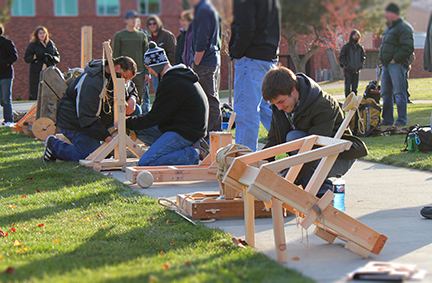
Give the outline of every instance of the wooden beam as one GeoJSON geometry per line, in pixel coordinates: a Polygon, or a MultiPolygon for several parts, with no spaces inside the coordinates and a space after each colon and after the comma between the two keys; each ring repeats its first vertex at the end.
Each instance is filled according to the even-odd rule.
{"type": "Polygon", "coordinates": [[[279,264],[280,263],[286,263],[288,260],[288,255],[286,249],[286,243],[284,227],[284,220],[282,206],[282,202],[278,199],[274,198],[272,201],[273,205],[272,206],[272,215],[274,234],[275,243],[277,254],[279,264]]]}
{"type": "Polygon", "coordinates": [[[249,246],[254,247],[255,247],[255,205],[254,196],[248,193],[247,192],[246,187],[243,191],[244,210],[245,228],[245,239],[249,246]]]}
{"type": "MultiPolygon", "coordinates": [[[[313,207],[307,214],[301,222],[300,224],[304,229],[308,229],[315,221],[318,217],[317,213],[313,207]]],[[[334,193],[328,190],[325,194],[316,204],[322,212],[330,203],[331,203],[334,197],[334,193]]]]}
{"type": "Polygon", "coordinates": [[[92,27],[90,26],[83,26],[81,29],[81,69],[85,68],[86,64],[92,60],[92,27]]]}

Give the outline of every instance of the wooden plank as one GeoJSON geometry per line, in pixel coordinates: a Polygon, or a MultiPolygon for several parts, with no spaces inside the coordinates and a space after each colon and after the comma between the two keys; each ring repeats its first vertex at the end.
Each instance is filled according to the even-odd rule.
{"type": "Polygon", "coordinates": [[[245,239],[249,246],[254,247],[255,247],[255,208],[254,199],[253,195],[249,194],[245,188],[243,191],[244,209],[245,231],[245,239]]]}
{"type": "MultiPolygon", "coordinates": [[[[311,150],[313,147],[315,143],[318,138],[318,136],[310,136],[305,139],[303,144],[298,153],[303,153],[311,150]]],[[[285,177],[288,181],[294,182],[296,179],[303,166],[303,162],[302,164],[297,165],[290,168],[287,173],[285,177]]]]}
{"type": "MultiPolygon", "coordinates": [[[[304,218],[301,222],[300,225],[305,229],[307,229],[314,223],[318,216],[315,210],[311,209],[304,218]]],[[[330,191],[327,191],[322,198],[318,201],[316,205],[323,211],[332,201],[334,198],[334,193],[330,191]]]]}
{"type": "Polygon", "coordinates": [[[239,179],[238,182],[246,186],[247,186],[251,185],[253,180],[255,179],[259,172],[259,169],[255,167],[247,166],[242,174],[239,179]]]}
{"type": "Polygon", "coordinates": [[[51,68],[46,68],[43,73],[43,80],[45,84],[49,87],[58,100],[60,100],[63,96],[68,86],[64,80],[60,75],[57,68],[49,67],[51,68]]]}
{"type": "Polygon", "coordinates": [[[91,61],[92,57],[92,27],[90,26],[83,26],[81,29],[81,64],[80,64],[82,69],[84,69],[87,63],[91,61]]]}
{"type": "Polygon", "coordinates": [[[11,127],[12,132],[13,131],[17,131],[22,132],[22,128],[23,124],[29,117],[34,116],[35,116],[37,108],[37,103],[35,103],[29,110],[15,125],[16,126],[11,127]]]}
{"type": "MultiPolygon", "coordinates": [[[[263,201],[266,203],[271,203],[272,199],[272,195],[265,192],[256,186],[252,185],[251,184],[248,188],[247,192],[250,194],[254,195],[254,196],[263,201]]],[[[268,207],[267,204],[266,207],[268,207]]]]}
{"type": "Polygon", "coordinates": [[[216,160],[216,155],[217,151],[221,148],[223,148],[231,144],[232,144],[232,134],[229,132],[210,132],[210,161],[212,162],[216,160]]]}
{"type": "Polygon", "coordinates": [[[139,158],[147,151],[142,149],[128,136],[126,136],[126,145],[135,156],[139,158]]]}
{"type": "MultiPolygon", "coordinates": [[[[286,203],[300,212],[306,214],[318,200],[318,198],[299,188],[286,179],[280,177],[272,171],[262,167],[260,172],[255,180],[253,184],[261,189],[286,203]]],[[[379,246],[383,245],[385,240],[379,233],[367,226],[331,206],[327,206],[323,212],[326,227],[333,229],[336,233],[353,241],[367,249],[372,251],[379,239],[380,242],[379,246]]]]}
{"type": "Polygon", "coordinates": [[[315,170],[315,171],[308,183],[305,190],[311,194],[316,195],[327,177],[335,162],[336,161],[339,154],[338,153],[333,155],[323,158],[320,162],[315,170]]]}
{"type": "Polygon", "coordinates": [[[127,157],[126,148],[126,119],[125,96],[125,79],[121,78],[117,78],[117,87],[118,87],[116,95],[117,95],[117,102],[114,106],[116,110],[113,111],[117,113],[117,117],[118,127],[118,138],[119,136],[118,143],[118,156],[114,156],[121,162],[125,162],[127,157]]]}
{"type": "Polygon", "coordinates": [[[337,236],[327,231],[320,227],[316,227],[313,233],[317,236],[321,238],[331,244],[333,243],[337,236]]]}
{"type": "Polygon", "coordinates": [[[35,118],[36,116],[36,120],[37,119],[41,117],[41,112],[43,100],[43,95],[42,97],[43,89],[43,81],[39,81],[41,82],[38,82],[38,92],[36,104],[37,104],[36,113],[35,118]]]}
{"type": "Polygon", "coordinates": [[[334,138],[339,139],[341,139],[343,135],[343,134],[351,121],[356,112],[357,108],[349,110],[349,111],[343,122],[339,128],[337,132],[334,137],[334,138]]]}
{"type": "Polygon", "coordinates": [[[280,263],[286,263],[288,260],[288,255],[286,249],[286,243],[284,227],[284,220],[282,208],[282,202],[275,198],[271,201],[273,202],[272,209],[272,215],[274,235],[276,249],[277,253],[278,261],[280,263]]]}
{"type": "Polygon", "coordinates": [[[389,238],[382,234],[378,237],[378,239],[375,244],[372,250],[372,253],[379,255],[385,244],[388,239],[389,238]]]}
{"type": "Polygon", "coordinates": [[[348,241],[345,246],[345,248],[357,254],[366,259],[369,258],[371,252],[369,251],[371,250],[366,249],[363,247],[352,241],[348,241]]]}
{"type": "Polygon", "coordinates": [[[39,106],[39,101],[41,101],[40,114],[40,118],[45,117],[49,118],[54,121],[56,121],[56,115],[57,109],[58,99],[54,92],[48,86],[45,82],[41,82],[40,86],[41,86],[42,93],[39,94],[41,95],[40,100],[38,98],[38,104],[39,106]]]}

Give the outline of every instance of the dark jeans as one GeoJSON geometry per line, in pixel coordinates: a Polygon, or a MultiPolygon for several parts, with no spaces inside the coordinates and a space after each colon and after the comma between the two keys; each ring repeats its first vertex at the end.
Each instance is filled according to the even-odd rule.
{"type": "Polygon", "coordinates": [[[90,136],[86,133],[82,131],[62,129],[60,129],[64,136],[68,138],[72,145],[63,141],[59,139],[53,139],[50,148],[55,158],[60,160],[69,161],[79,161],[80,159],[84,159],[100,146],[100,141],[90,136]]]}
{"type": "Polygon", "coordinates": [[[139,99],[138,104],[140,104],[143,113],[147,113],[150,109],[150,100],[149,95],[148,84],[145,83],[145,73],[141,73],[136,75],[132,80],[132,81],[135,85],[138,92],[139,99]]]}
{"type": "Polygon", "coordinates": [[[1,79],[0,82],[0,93],[1,105],[3,108],[3,112],[4,122],[13,122],[13,118],[12,103],[11,104],[12,96],[12,85],[13,79],[1,79]]]}
{"type": "Polygon", "coordinates": [[[215,78],[217,66],[209,66],[197,65],[193,64],[193,69],[197,74],[199,78],[199,82],[207,96],[209,104],[208,132],[213,131],[222,131],[222,118],[219,99],[218,94],[216,91],[216,83],[215,78]]]}
{"type": "Polygon", "coordinates": [[[345,97],[349,97],[347,96],[352,92],[354,92],[357,96],[357,92],[359,80],[359,73],[355,74],[350,72],[344,71],[345,83],[345,97]]]}

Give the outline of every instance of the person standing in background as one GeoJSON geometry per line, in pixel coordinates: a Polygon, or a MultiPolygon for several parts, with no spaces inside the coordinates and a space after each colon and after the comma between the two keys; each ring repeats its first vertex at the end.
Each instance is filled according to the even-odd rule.
{"type": "Polygon", "coordinates": [[[186,34],[189,28],[189,26],[193,19],[193,12],[190,10],[185,10],[181,12],[179,21],[181,26],[180,31],[180,33],[177,38],[177,44],[175,54],[175,65],[182,63],[184,64],[185,63],[182,58],[185,48],[185,42],[186,34]]]}
{"type": "Polygon", "coordinates": [[[17,51],[13,42],[13,41],[3,36],[4,32],[4,26],[0,23],[0,93],[1,105],[3,108],[3,116],[4,120],[1,125],[4,126],[12,126],[13,122],[12,97],[12,86],[14,74],[12,64],[17,61],[18,57],[17,51]]]}
{"type": "Polygon", "coordinates": [[[365,54],[363,46],[360,44],[361,36],[360,32],[356,29],[351,32],[349,39],[349,42],[344,45],[341,50],[339,57],[339,61],[343,69],[344,67],[345,89],[345,98],[352,92],[354,92],[357,96],[357,91],[358,87],[360,70],[362,69],[365,61],[365,54]]]}
{"type": "Polygon", "coordinates": [[[256,151],[257,149],[259,127],[261,122],[268,131],[270,128],[272,113],[269,103],[262,99],[261,88],[263,78],[270,69],[275,68],[278,60],[278,48],[280,40],[280,27],[281,23],[280,4],[279,0],[234,0],[234,18],[231,28],[231,37],[229,45],[230,55],[231,59],[235,61],[234,96],[234,110],[237,114],[236,119],[236,143],[248,146],[251,150],[256,151]]]}
{"type": "MultiPolygon", "coordinates": [[[[210,109],[209,113],[208,132],[222,130],[222,118],[218,94],[216,91],[216,71],[220,64],[220,58],[218,55],[218,40],[220,32],[219,27],[219,23],[217,13],[214,7],[209,0],[189,0],[190,4],[194,7],[195,13],[192,23],[192,53],[191,60],[193,60],[192,67],[194,71],[198,74],[199,81],[205,92],[208,99],[210,109]]],[[[206,140],[209,137],[207,133],[206,140]]]]}
{"type": "MultiPolygon", "coordinates": [[[[149,42],[152,41],[156,42],[157,46],[165,50],[169,61],[172,66],[175,62],[176,39],[173,33],[163,28],[163,24],[160,18],[156,15],[151,15],[147,20],[147,28],[149,32],[148,39],[149,42]]],[[[154,77],[153,75],[153,83],[155,94],[157,89],[160,78],[154,77]]]]}
{"type": "Polygon", "coordinates": [[[150,101],[148,91],[148,86],[145,85],[149,82],[149,70],[144,66],[143,59],[145,53],[148,49],[148,39],[145,33],[137,29],[138,12],[132,10],[125,13],[124,20],[126,24],[126,28],[118,32],[114,35],[113,46],[113,57],[116,58],[122,56],[127,56],[133,59],[137,65],[137,74],[132,80],[137,89],[139,98],[137,102],[141,107],[141,108],[137,107],[135,115],[141,114],[141,112],[146,113],[150,110],[150,101]],[[142,109],[142,111],[138,110],[142,109]]]}
{"type": "Polygon", "coordinates": [[[29,77],[29,100],[37,100],[38,96],[38,87],[40,79],[40,73],[43,69],[43,65],[46,65],[46,67],[54,66],[60,62],[60,56],[58,51],[53,41],[49,39],[49,34],[47,28],[43,26],[38,26],[34,31],[31,36],[30,44],[28,46],[26,50],[24,58],[25,62],[30,64],[29,77]]]}

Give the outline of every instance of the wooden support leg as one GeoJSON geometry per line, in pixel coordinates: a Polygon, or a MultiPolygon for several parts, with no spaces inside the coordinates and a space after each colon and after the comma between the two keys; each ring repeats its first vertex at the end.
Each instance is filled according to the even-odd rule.
{"type": "Polygon", "coordinates": [[[272,201],[273,202],[272,213],[273,224],[274,232],[275,244],[279,263],[286,263],[288,259],[286,248],[286,242],[284,228],[284,222],[282,206],[282,202],[274,197],[272,201]]]}
{"type": "Polygon", "coordinates": [[[352,241],[348,241],[346,245],[345,244],[345,248],[357,254],[366,259],[367,258],[368,258],[371,252],[365,248],[352,241]]]}
{"type": "Polygon", "coordinates": [[[246,187],[243,191],[244,210],[245,216],[244,214],[245,222],[245,239],[249,246],[254,247],[255,247],[255,211],[254,196],[248,193],[246,187]]]}
{"type": "Polygon", "coordinates": [[[314,234],[319,237],[331,244],[333,243],[337,236],[331,233],[330,233],[322,228],[317,226],[314,231],[314,234]]]}

